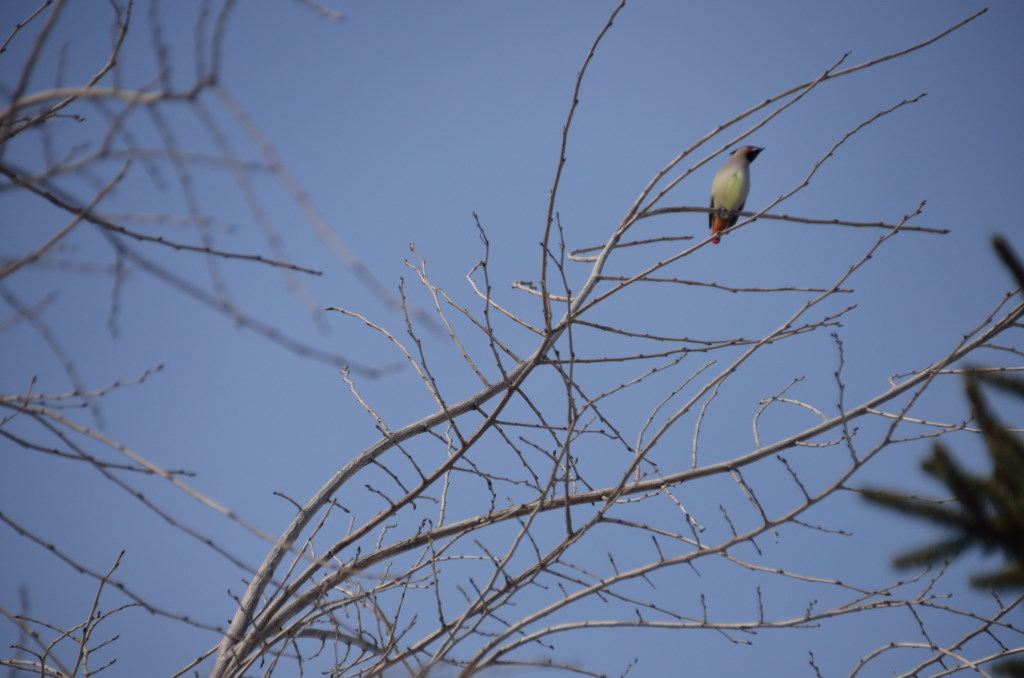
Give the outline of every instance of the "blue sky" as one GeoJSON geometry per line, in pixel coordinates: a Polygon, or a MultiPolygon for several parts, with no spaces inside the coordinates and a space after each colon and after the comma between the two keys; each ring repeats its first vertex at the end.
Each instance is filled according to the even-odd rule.
{"type": "MultiPolygon", "coordinates": [[[[431,306],[417,284],[409,242],[426,261],[431,280],[471,308],[480,308],[464,278],[483,252],[472,214],[477,213],[492,247],[489,272],[497,300],[536,320],[537,300],[511,288],[512,281],[538,280],[539,248],[561,132],[579,65],[615,3],[332,3],[345,20],[327,22],[299,4],[238,3],[226,28],[221,82],[250,116],[323,220],[389,291],[403,278],[414,303],[431,306]]],[[[947,236],[903,233],[886,244],[850,283],[856,308],[843,319],[847,399],[856,403],[884,388],[886,378],[930,363],[985,317],[1010,286],[988,243],[998,231],[1024,252],[1017,202],[1024,150],[1023,5],[1004,1],[961,30],[917,53],[821,86],[748,140],[767,149],[755,162],[748,208],[759,209],[800,182],[815,161],[855,125],[904,99],[927,95],[869,126],[842,146],[805,189],[774,211],[812,218],[894,222],[928,201],[914,224],[951,230],[947,236]]],[[[273,535],[289,521],[293,507],[274,491],[301,502],[378,435],[333,366],[295,356],[136,270],[114,292],[108,276],[40,266],[2,281],[26,305],[55,293],[41,315],[71,357],[80,382],[93,389],[165,366],[141,385],[118,389],[99,400],[100,422],[83,410],[69,415],[164,466],[196,472],[189,483],[273,535]],[[107,324],[113,298],[117,300],[117,335],[107,324]]],[[[715,126],[782,90],[816,77],[849,51],[845,66],[861,63],[927,39],[986,6],[976,2],[747,2],[724,3],[631,2],[598,48],[580,94],[557,205],[569,249],[602,244],[655,172],[715,126]]],[[[119,578],[164,609],[215,624],[225,624],[246,573],[157,518],[85,466],[30,452],[1,441],[0,510],[89,567],[104,571],[125,548],[119,578]]],[[[736,675],[768,662],[783,675],[809,675],[809,647],[827,675],[847,674],[861,655],[891,639],[891,627],[868,616],[816,630],[774,632],[741,647],[708,632],[599,635],[601,650],[560,638],[556,657],[617,675],[637,656],[636,674],[736,675]]],[[[878,232],[761,220],[673,265],[665,274],[735,286],[828,285],[870,246],[878,232]]],[[[859,535],[849,539],[794,531],[764,557],[810,573],[888,581],[892,554],[929,536],[927,530],[840,496],[814,519],[859,535]]],[[[763,333],[778,325],[794,302],[659,286],[606,305],[600,319],[665,335],[720,337],[763,333]]],[[[310,315],[302,301],[286,291],[279,271],[232,260],[216,266],[237,306],[302,341],[370,367],[394,365],[402,356],[361,324],[334,313],[310,315]]],[[[709,418],[707,433],[721,458],[749,451],[756,402],[799,376],[798,397],[833,406],[836,350],[825,332],[765,354],[709,418]]],[[[261,174],[253,186],[289,260],[324,273],[298,277],[313,308],[345,306],[402,335],[405,321],[378,301],[316,234],[281,183],[261,174]]],[[[16,610],[19,585],[30,591],[32,616],[72,624],[88,611],[95,585],[6,527],[0,535],[0,602],[16,610]]],[[[213,635],[133,610],[114,618],[116,675],[167,675],[215,642],[213,635]]],[[[64,81],[80,82],[102,63],[110,23],[107,5],[70,4],[32,82],[32,90],[52,86],[58,61],[56,46],[67,41],[64,81]]],[[[199,166],[192,176],[201,211],[218,219],[217,246],[275,257],[229,173],[199,166]]],[[[6,393],[21,393],[34,375],[38,392],[61,393],[73,387],[58,360],[27,322],[5,322],[0,339],[0,378],[6,393]]],[[[267,545],[161,482],[131,477],[137,489],[250,565],[257,565],[267,545]]],[[[111,212],[188,213],[169,164],[152,173],[138,162],[103,206],[111,212]]],[[[4,187],[0,195],[2,256],[27,252],[65,222],[39,202],[4,187]]],[[[360,390],[394,428],[434,411],[409,368],[375,379],[358,376],[360,390]]],[[[729,613],[750,616],[750,596],[743,577],[724,567],[682,584],[659,580],[659,592],[674,600],[706,587],[729,613]]],[[[195,8],[160,7],[163,40],[171,46],[174,85],[191,83],[195,8]]],[[[125,86],[140,86],[155,76],[146,3],[140,3],[119,69],[125,86]]],[[[423,332],[424,346],[450,400],[462,399],[480,387],[443,337],[423,332]]],[[[928,491],[916,467],[928,450],[924,442],[904,445],[865,470],[863,483],[904,483],[928,491]]],[[[704,214],[667,215],[640,222],[632,238],[708,234],[704,214]]],[[[84,104],[85,122],[56,121],[51,142],[59,149],[99,141],[105,116],[84,104]]],[[[181,147],[213,153],[215,145],[185,104],[164,109],[181,147]]],[[[151,246],[138,249],[208,290],[213,279],[203,258],[151,246]]],[[[704,206],[718,157],[675,188],[661,206],[704,206]]],[[[79,229],[60,256],[109,267],[111,250],[92,230],[79,229]]],[[[622,253],[611,270],[623,275],[671,255],[690,241],[622,253]]],[[[255,151],[215,97],[203,100],[241,156],[256,158],[255,151]]],[[[966,410],[952,380],[927,403],[935,417],[959,420],[966,410]]],[[[0,57],[5,99],[33,34],[27,30],[0,57]]],[[[3,161],[37,169],[42,146],[25,139],[6,148],[3,161]]],[[[29,1],[0,6],[3,35],[35,8],[29,1]]],[[[64,177],[60,188],[82,199],[113,164],[92,178],[64,177]]],[[[779,438],[810,421],[799,414],[764,422],[779,438]]],[[[141,145],[160,144],[152,124],[139,114],[131,123],[141,145]]],[[[801,611],[807,594],[778,586],[776,604],[801,611]]],[[[594,374],[593,389],[617,383],[633,372],[617,368],[594,374]]],[[[693,499],[713,508],[724,489],[711,483],[693,499]]],[[[724,145],[743,124],[696,151],[693,162],[724,145]]],[[[601,352],[605,338],[579,334],[581,352],[601,352]]],[[[688,455],[688,428],[665,444],[688,455]]],[[[164,236],[193,242],[194,232],[163,226],[164,236]]],[[[568,268],[570,285],[582,284],[586,266],[568,268]]],[[[654,405],[641,403],[623,416],[634,422],[654,405]]],[[[943,582],[965,596],[959,569],[943,582]]],[[[16,640],[10,625],[0,627],[0,648],[16,640]]],[[[518,350],[529,353],[531,338],[513,331],[518,350]]],[[[1010,353],[992,352],[978,358],[1013,363],[1010,353]]]]}

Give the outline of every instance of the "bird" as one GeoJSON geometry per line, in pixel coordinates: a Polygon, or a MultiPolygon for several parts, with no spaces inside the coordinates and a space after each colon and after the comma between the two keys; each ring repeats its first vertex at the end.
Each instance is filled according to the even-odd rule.
{"type": "Polygon", "coordinates": [[[709,227],[712,232],[712,243],[716,244],[720,242],[720,233],[737,222],[739,211],[743,210],[750,189],[750,163],[765,149],[760,147],[744,146],[733,151],[730,158],[717,172],[712,182],[709,219],[709,227]]]}

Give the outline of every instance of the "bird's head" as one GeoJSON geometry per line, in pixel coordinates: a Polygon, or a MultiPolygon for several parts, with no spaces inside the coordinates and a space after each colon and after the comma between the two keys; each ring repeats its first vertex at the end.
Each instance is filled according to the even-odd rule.
{"type": "Polygon", "coordinates": [[[736,150],[733,154],[740,156],[744,156],[748,163],[753,161],[764,149],[763,147],[745,146],[736,150]]]}

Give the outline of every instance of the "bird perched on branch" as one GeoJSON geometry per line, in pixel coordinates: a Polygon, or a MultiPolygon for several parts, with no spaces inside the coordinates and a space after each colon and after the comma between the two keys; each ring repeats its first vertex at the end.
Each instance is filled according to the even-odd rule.
{"type": "Polygon", "coordinates": [[[752,146],[744,146],[733,151],[730,158],[717,173],[712,181],[709,221],[714,244],[718,244],[720,240],[719,234],[736,223],[738,218],[737,212],[743,210],[750,189],[750,163],[765,149],[752,146]]]}

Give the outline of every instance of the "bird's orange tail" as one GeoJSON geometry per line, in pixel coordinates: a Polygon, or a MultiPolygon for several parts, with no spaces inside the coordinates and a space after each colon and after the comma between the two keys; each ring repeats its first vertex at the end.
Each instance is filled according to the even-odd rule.
{"type": "Polygon", "coordinates": [[[712,244],[720,244],[720,239],[719,234],[728,227],[727,221],[716,216],[713,218],[712,227],[712,244]]]}

